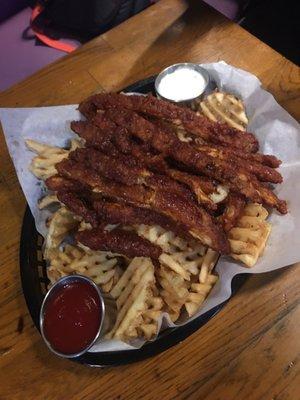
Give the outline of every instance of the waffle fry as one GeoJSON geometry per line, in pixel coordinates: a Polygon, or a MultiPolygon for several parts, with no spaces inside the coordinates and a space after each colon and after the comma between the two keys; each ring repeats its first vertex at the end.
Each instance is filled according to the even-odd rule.
{"type": "Polygon", "coordinates": [[[109,281],[104,284],[101,285],[101,288],[104,293],[109,293],[116,284],[120,278],[123,272],[123,271],[117,264],[114,270],[114,274],[109,280],[109,281]]]}
{"type": "Polygon", "coordinates": [[[245,108],[243,103],[241,100],[230,94],[225,93],[216,91],[205,98],[200,104],[200,109],[204,115],[205,115],[211,120],[215,122],[224,122],[233,127],[240,130],[245,131],[248,123],[248,119],[245,112],[245,108]]]}
{"type": "Polygon", "coordinates": [[[238,221],[237,226],[233,228],[229,231],[229,240],[231,248],[231,256],[235,259],[244,263],[248,267],[253,267],[262,254],[271,230],[271,225],[265,220],[268,216],[268,212],[262,205],[254,203],[246,205],[242,216],[238,221]]]}
{"type": "Polygon", "coordinates": [[[191,137],[186,131],[183,127],[182,125],[177,125],[175,126],[177,137],[183,142],[188,142],[192,141],[192,139],[191,137]]]}
{"type": "Polygon", "coordinates": [[[205,247],[197,242],[189,242],[177,236],[172,231],[167,231],[157,225],[153,226],[140,225],[135,227],[138,234],[153,243],[161,247],[164,252],[159,259],[160,263],[167,266],[186,280],[189,281],[191,274],[196,274],[199,272],[198,267],[202,262],[203,256],[205,253],[205,247]]]}
{"type": "Polygon", "coordinates": [[[175,322],[179,318],[181,311],[184,305],[189,316],[191,316],[197,312],[217,280],[217,276],[212,274],[211,272],[216,263],[218,258],[218,254],[209,248],[198,267],[198,274],[191,277],[189,281],[184,280],[181,276],[167,267],[162,265],[159,270],[157,275],[158,283],[162,288],[160,291],[161,296],[164,301],[166,310],[169,314],[172,321],[175,322]]]}
{"type": "Polygon", "coordinates": [[[199,282],[202,283],[206,283],[208,278],[208,277],[216,264],[219,257],[219,254],[215,251],[211,249],[207,249],[207,251],[203,259],[200,269],[199,278],[199,282]]]}
{"type": "Polygon", "coordinates": [[[52,250],[47,261],[49,262],[49,266],[47,269],[47,276],[50,281],[51,285],[55,283],[60,278],[71,274],[74,270],[69,266],[75,261],[80,259],[83,254],[82,250],[74,246],[66,245],[63,251],[57,248],[52,250]]]}
{"type": "Polygon", "coordinates": [[[177,236],[172,231],[167,231],[159,226],[153,226],[139,225],[134,227],[138,234],[153,243],[161,247],[164,252],[160,256],[159,261],[161,265],[157,273],[157,279],[160,286],[160,294],[165,304],[165,309],[169,314],[172,321],[175,322],[179,317],[183,306],[187,304],[186,308],[190,316],[191,315],[198,310],[200,305],[206,299],[207,294],[203,295],[203,287],[206,287],[208,291],[207,281],[212,276],[211,272],[217,261],[218,257],[218,253],[199,244],[193,241],[189,242],[177,236]],[[194,277],[198,278],[202,292],[197,292],[198,286],[193,286],[194,277]]]}
{"type": "Polygon", "coordinates": [[[216,191],[208,195],[209,198],[216,204],[221,202],[225,200],[225,199],[228,195],[229,191],[229,188],[225,185],[218,184],[216,188],[216,191]]]}
{"type": "Polygon", "coordinates": [[[43,144],[29,139],[28,138],[25,142],[28,149],[36,153],[38,155],[33,158],[29,167],[29,170],[39,179],[45,180],[50,177],[56,174],[57,172],[55,165],[64,159],[67,158],[70,152],[81,146],[80,140],[75,139],[71,140],[70,149],[67,150],[62,148],[43,144]]]}
{"type": "Polygon", "coordinates": [[[162,312],[163,302],[157,290],[156,291],[154,287],[153,292],[154,296],[149,298],[148,303],[148,309],[142,313],[143,322],[137,329],[138,334],[143,337],[147,340],[149,340],[155,336],[158,332],[158,321],[160,317],[162,312]]]}
{"type": "Polygon", "coordinates": [[[118,310],[117,320],[113,329],[107,334],[107,338],[117,338],[126,341],[142,336],[149,339],[158,332],[158,320],[161,314],[162,301],[155,291],[155,285],[154,266],[149,258],[136,257],[131,262],[117,283],[110,292],[111,296],[116,299],[118,310]]]}
{"type": "Polygon", "coordinates": [[[81,220],[79,225],[78,230],[79,231],[91,230],[92,229],[92,225],[91,224],[86,222],[83,220],[81,220]]]}
{"type": "Polygon", "coordinates": [[[169,315],[172,321],[175,322],[179,318],[181,310],[188,297],[189,293],[188,291],[189,283],[180,276],[170,269],[162,265],[159,270],[157,274],[158,283],[161,287],[160,294],[165,304],[165,310],[169,315]]]}
{"type": "Polygon", "coordinates": [[[43,209],[55,203],[60,203],[60,202],[55,194],[51,195],[47,195],[40,199],[38,203],[38,207],[39,209],[43,209]]]}
{"type": "Polygon", "coordinates": [[[218,277],[212,274],[208,274],[206,278],[205,282],[196,283],[192,283],[190,288],[188,297],[184,305],[189,317],[193,316],[197,312],[204,301],[212,289],[212,288],[217,281],[218,277]]]}
{"type": "Polygon", "coordinates": [[[52,285],[54,283],[60,278],[67,275],[76,274],[80,274],[90,278],[98,285],[103,286],[106,293],[110,290],[111,286],[108,285],[111,280],[116,283],[120,275],[120,271],[118,265],[118,258],[109,252],[99,251],[89,251],[87,252],[76,246],[69,245],[65,245],[64,250],[56,249],[51,253],[49,261],[49,268],[47,268],[47,275],[52,285]]]}
{"type": "Polygon", "coordinates": [[[45,247],[44,256],[47,260],[50,256],[51,252],[59,246],[63,240],[74,228],[78,226],[78,221],[72,212],[71,212],[65,207],[61,207],[53,214],[51,219],[49,223],[47,235],[45,241],[45,247]]]}
{"type": "Polygon", "coordinates": [[[32,159],[29,169],[37,178],[45,180],[51,176],[56,174],[56,170],[55,165],[59,162],[68,157],[69,151],[61,148],[47,145],[28,139],[26,143],[28,149],[38,154],[37,156],[32,159]]]}

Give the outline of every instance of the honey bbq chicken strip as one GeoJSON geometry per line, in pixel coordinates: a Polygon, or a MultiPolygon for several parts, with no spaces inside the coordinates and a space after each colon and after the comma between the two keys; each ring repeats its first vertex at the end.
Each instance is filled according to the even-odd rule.
{"type": "Polygon", "coordinates": [[[204,145],[197,146],[197,150],[203,151],[207,154],[215,158],[225,161],[231,165],[235,165],[244,169],[248,171],[257,177],[261,181],[265,182],[278,183],[282,183],[282,177],[280,173],[274,169],[270,167],[257,162],[238,157],[233,153],[223,148],[219,147],[215,147],[204,145]]]}
{"type": "Polygon", "coordinates": [[[192,238],[184,226],[174,221],[169,218],[150,209],[145,209],[119,202],[119,203],[104,199],[98,199],[93,201],[93,207],[101,221],[105,221],[113,224],[132,225],[140,224],[149,225],[158,225],[167,230],[172,232],[181,237],[188,239],[192,238]]]}
{"type": "Polygon", "coordinates": [[[81,217],[86,222],[90,223],[93,227],[97,227],[99,224],[98,220],[99,220],[97,212],[93,210],[92,206],[86,196],[84,198],[80,193],[61,191],[57,191],[57,197],[60,202],[66,205],[68,209],[76,215],[81,217]]]}
{"type": "MultiPolygon", "coordinates": [[[[162,154],[153,154],[148,145],[135,143],[130,136],[129,132],[125,129],[117,126],[112,122],[114,126],[114,135],[112,126],[111,124],[107,133],[105,129],[109,124],[104,117],[99,117],[99,127],[98,131],[90,122],[84,121],[73,121],[70,126],[76,133],[86,140],[86,147],[93,147],[102,151],[110,156],[120,157],[120,152],[133,157],[137,160],[139,164],[144,165],[152,171],[162,173],[187,186],[193,192],[196,197],[197,201],[209,210],[216,210],[216,205],[204,191],[203,188],[203,179],[194,175],[188,174],[169,167],[162,154]],[[102,125],[101,120],[104,120],[102,125]]],[[[95,121],[98,120],[96,116],[95,121]]],[[[206,186],[206,181],[204,184],[206,186]]]]}
{"type": "MultiPolygon", "coordinates": [[[[236,167],[240,167],[256,176],[261,181],[265,182],[278,183],[282,183],[282,177],[279,172],[268,166],[256,160],[264,161],[263,155],[257,153],[255,154],[243,152],[235,149],[235,150],[219,145],[199,144],[199,139],[189,141],[189,145],[193,147],[198,151],[203,152],[212,157],[226,162],[231,165],[235,165],[236,167]]],[[[168,132],[168,134],[176,134],[176,129],[160,120],[154,119],[153,118],[149,121],[161,129],[168,132]]],[[[271,159],[276,166],[280,165],[280,161],[274,156],[267,156],[268,163],[271,159]]]]}
{"type": "Polygon", "coordinates": [[[76,232],[75,238],[78,242],[94,250],[108,251],[126,256],[130,258],[139,257],[148,257],[154,259],[158,259],[162,252],[160,247],[137,235],[136,233],[119,229],[113,229],[112,231],[108,231],[100,227],[89,230],[76,232]]]}
{"type": "Polygon", "coordinates": [[[66,192],[79,193],[85,190],[89,190],[90,188],[91,187],[87,184],[82,184],[75,180],[65,178],[65,177],[58,175],[53,175],[45,180],[46,187],[51,191],[56,192],[66,192]]]}
{"type": "Polygon", "coordinates": [[[172,231],[177,235],[186,239],[191,239],[192,237],[183,225],[179,224],[167,217],[152,210],[129,205],[121,201],[117,202],[108,199],[102,198],[90,192],[72,192],[60,191],[60,187],[56,185],[57,198],[70,210],[82,218],[85,222],[89,222],[93,227],[97,227],[99,225],[111,224],[134,225],[138,224],[153,225],[158,225],[167,230],[172,231]]]}
{"type": "Polygon", "coordinates": [[[117,156],[119,153],[116,148],[112,142],[112,140],[115,135],[116,125],[111,121],[107,119],[103,119],[101,128],[100,128],[88,121],[72,121],[70,126],[73,131],[85,140],[86,144],[93,144],[93,148],[94,147],[100,150],[105,151],[114,156],[117,156]]]}
{"type": "MultiPolygon", "coordinates": [[[[215,144],[205,142],[205,141],[197,136],[185,133],[186,137],[189,143],[193,145],[197,148],[201,149],[202,146],[207,146],[211,149],[217,150],[221,150],[227,155],[234,156],[238,158],[261,164],[268,166],[272,168],[276,168],[280,166],[281,162],[277,157],[273,155],[269,155],[258,153],[249,153],[239,149],[230,146],[226,146],[219,144],[213,143],[215,144]]],[[[164,130],[168,130],[174,133],[178,136],[178,126],[174,124],[167,122],[163,120],[151,117],[146,117],[149,121],[157,125],[164,130]]]]}
{"type": "Polygon", "coordinates": [[[216,143],[231,146],[249,152],[256,152],[258,149],[258,142],[253,134],[240,131],[234,128],[230,127],[223,123],[212,122],[204,116],[198,115],[190,109],[178,106],[172,103],[158,99],[152,96],[140,96],[136,95],[128,96],[121,94],[110,93],[112,94],[98,94],[90,97],[79,105],[79,109],[85,116],[90,117],[96,114],[97,109],[122,108],[164,119],[181,125],[188,131],[199,136],[209,143],[216,143]]]}
{"type": "MultiPolygon", "coordinates": [[[[166,191],[157,185],[155,189],[147,187],[143,185],[127,185],[117,182],[110,181],[102,177],[93,170],[80,163],[67,159],[56,165],[59,174],[71,180],[75,180],[84,185],[89,185],[90,189],[107,197],[123,200],[130,204],[144,208],[151,208],[155,211],[162,214],[183,225],[193,237],[199,240],[204,244],[222,253],[229,253],[229,248],[228,241],[224,233],[213,221],[211,216],[207,212],[192,201],[188,201],[177,193],[166,191]]],[[[48,188],[53,190],[52,181],[50,177],[46,182],[48,188]]]]}
{"type": "Polygon", "coordinates": [[[233,193],[229,193],[228,198],[227,196],[225,208],[223,213],[218,219],[222,226],[225,232],[227,232],[232,228],[235,226],[245,207],[246,203],[245,199],[241,196],[237,194],[233,193]]]}
{"type": "Polygon", "coordinates": [[[184,198],[188,201],[193,201],[193,195],[189,189],[173,180],[165,176],[151,172],[139,163],[138,160],[132,157],[119,154],[118,157],[113,157],[112,155],[108,155],[94,149],[84,148],[78,149],[70,153],[70,159],[74,160],[80,163],[84,163],[88,165],[105,178],[128,185],[142,185],[155,189],[159,188],[168,191],[176,193],[184,198]]]}
{"type": "Polygon", "coordinates": [[[128,203],[147,208],[147,199],[152,191],[142,186],[134,185],[130,186],[107,180],[108,179],[103,178],[93,170],[89,170],[85,165],[81,165],[73,160],[66,160],[65,164],[60,163],[56,166],[60,175],[56,175],[49,178],[45,181],[45,183],[48,189],[54,191],[64,191],[66,187],[76,187],[76,183],[79,187],[83,186],[89,190],[99,194],[119,200],[125,199],[128,203]]]}
{"type": "MultiPolygon", "coordinates": [[[[188,187],[194,194],[199,204],[209,210],[216,210],[216,205],[207,194],[203,186],[207,187],[205,178],[183,172],[177,169],[171,168],[165,160],[162,154],[153,154],[149,146],[145,144],[143,145],[135,143],[130,137],[129,133],[123,130],[121,134],[115,136],[114,141],[119,150],[126,154],[129,154],[141,161],[143,165],[147,166],[151,170],[159,173],[163,173],[178,182],[188,187]]],[[[208,194],[214,193],[217,189],[214,187],[208,194]]]]}
{"type": "Polygon", "coordinates": [[[70,179],[66,179],[63,177],[58,175],[54,175],[47,179],[46,179],[45,183],[48,189],[52,191],[73,192],[81,192],[85,190],[89,190],[89,186],[88,184],[80,183],[78,181],[70,179]]]}
{"type": "Polygon", "coordinates": [[[272,168],[276,168],[281,165],[281,161],[276,156],[272,155],[268,155],[260,153],[249,153],[233,148],[223,146],[215,144],[213,145],[209,145],[204,143],[200,143],[196,140],[189,143],[194,144],[196,149],[205,149],[206,145],[211,149],[216,150],[220,150],[222,153],[232,157],[240,158],[249,162],[253,162],[267,166],[272,168]]]}
{"type": "Polygon", "coordinates": [[[273,192],[258,181],[256,177],[245,170],[230,165],[224,161],[213,157],[203,152],[196,150],[187,143],[182,142],[169,132],[160,130],[154,125],[139,115],[131,111],[125,110],[108,109],[105,113],[97,116],[97,118],[108,118],[117,124],[126,128],[134,135],[144,142],[149,144],[156,150],[195,170],[195,172],[202,174],[226,184],[228,184],[231,190],[242,194],[247,198],[252,201],[265,204],[278,209],[282,213],[286,213],[287,209],[286,202],[278,199],[273,192]]]}
{"type": "MultiPolygon", "coordinates": [[[[153,153],[150,146],[145,143],[136,143],[131,136],[129,132],[125,129],[115,125],[115,135],[111,138],[118,150],[125,154],[129,154],[131,155],[140,161],[152,171],[165,174],[177,181],[186,185],[194,192],[199,203],[210,210],[214,210],[216,207],[215,203],[207,195],[217,194],[217,182],[203,176],[197,176],[171,167],[164,158],[163,154],[153,153]]],[[[86,145],[95,146],[101,148],[101,142],[99,136],[95,139],[90,138],[86,145]]],[[[99,124],[101,127],[101,120],[106,118],[100,115],[99,124]]],[[[96,124],[97,119],[97,115],[93,120],[96,124]]],[[[103,129],[102,134],[105,138],[105,132],[103,129]]]]}

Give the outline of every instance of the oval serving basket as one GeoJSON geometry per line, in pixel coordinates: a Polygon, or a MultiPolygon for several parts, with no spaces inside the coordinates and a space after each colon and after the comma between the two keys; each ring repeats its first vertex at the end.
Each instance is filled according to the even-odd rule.
{"type": "MultiPolygon", "coordinates": [[[[20,245],[20,267],[21,281],[24,295],[30,314],[37,329],[39,330],[39,314],[41,305],[49,283],[46,272],[46,266],[42,256],[42,251],[43,237],[37,233],[34,220],[29,208],[27,207],[23,221],[20,245]]],[[[171,328],[162,332],[155,341],[146,343],[142,348],[135,350],[131,350],[99,353],[95,352],[87,352],[82,356],[73,360],[86,365],[96,367],[114,366],[127,364],[139,361],[153,356],[160,353],[182,341],[206,323],[223,308],[226,302],[219,305],[186,325],[176,328],[171,328]]],[[[123,92],[134,92],[146,94],[150,93],[154,93],[154,84],[155,76],[150,78],[140,81],[124,89],[123,92]]],[[[234,295],[247,278],[248,274],[236,275],[232,283],[232,295],[234,295]]]]}

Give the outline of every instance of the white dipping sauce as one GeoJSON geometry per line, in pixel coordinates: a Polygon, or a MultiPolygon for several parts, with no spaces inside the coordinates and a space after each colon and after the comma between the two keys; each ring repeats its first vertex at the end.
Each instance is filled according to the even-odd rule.
{"type": "Polygon", "coordinates": [[[182,101],[192,99],[197,97],[205,90],[206,82],[202,74],[192,69],[182,67],[184,68],[177,69],[171,73],[164,76],[158,86],[158,90],[159,94],[165,98],[176,101],[182,101]]]}

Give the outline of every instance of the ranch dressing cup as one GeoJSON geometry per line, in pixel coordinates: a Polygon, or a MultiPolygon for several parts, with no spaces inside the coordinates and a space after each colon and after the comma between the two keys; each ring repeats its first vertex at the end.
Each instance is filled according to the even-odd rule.
{"type": "Polygon", "coordinates": [[[208,72],[197,64],[189,63],[181,63],[172,65],[163,70],[157,77],[155,81],[155,89],[158,97],[162,99],[181,104],[191,106],[201,99],[207,88],[210,80],[208,72]]]}

